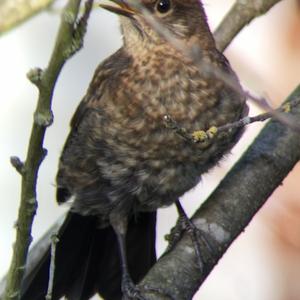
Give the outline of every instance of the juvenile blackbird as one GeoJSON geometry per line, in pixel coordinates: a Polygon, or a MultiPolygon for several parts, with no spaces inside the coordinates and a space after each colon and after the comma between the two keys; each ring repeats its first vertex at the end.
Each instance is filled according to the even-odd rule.
{"type": "MultiPolygon", "coordinates": [[[[164,118],[168,115],[189,132],[207,130],[213,126],[220,126],[240,119],[248,112],[244,97],[213,76],[209,76],[203,69],[151,26],[140,10],[126,1],[113,0],[115,5],[101,5],[105,8],[119,15],[124,44],[118,51],[103,62],[96,70],[91,83],[71,122],[71,130],[60,159],[57,181],[57,201],[62,203],[73,197],[72,208],[59,234],[60,240],[57,246],[56,269],[54,284],[54,300],[65,294],[71,299],[87,299],[97,291],[107,299],[115,300],[121,298],[121,288],[127,298],[143,299],[131,280],[130,273],[135,283],[141,279],[155,261],[155,212],[158,208],[170,205],[199,182],[201,175],[217,163],[232,147],[241,135],[241,129],[234,129],[218,134],[203,146],[181,138],[176,132],[166,126],[164,118]],[[117,244],[120,250],[122,277],[117,250],[117,244]]],[[[186,47],[195,46],[201,51],[201,59],[233,80],[239,88],[238,80],[225,57],[217,50],[200,0],[141,0],[143,5],[155,19],[186,47]]],[[[40,266],[35,269],[35,276],[24,282],[23,299],[42,299],[47,283],[43,276],[47,278],[47,268],[49,251],[40,266]]]]}

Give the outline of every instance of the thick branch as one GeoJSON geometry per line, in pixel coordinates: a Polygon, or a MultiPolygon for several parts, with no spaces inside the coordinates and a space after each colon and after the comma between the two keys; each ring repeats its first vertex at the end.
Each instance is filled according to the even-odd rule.
{"type": "Polygon", "coordinates": [[[214,34],[216,41],[218,50],[223,51],[228,46],[236,35],[248,24],[255,18],[264,14],[271,8],[281,0],[237,0],[216,30],[214,34]]]}
{"type": "Polygon", "coordinates": [[[55,0],[0,0],[0,35],[6,32],[19,25],[41,11],[49,7],[55,0]]]}
{"type": "MultiPolygon", "coordinates": [[[[164,296],[150,292],[147,299],[190,299],[230,245],[243,230],[272,193],[278,187],[300,158],[300,142],[299,133],[277,121],[273,120],[267,124],[253,143],[239,161],[222,181],[208,199],[194,215],[193,221],[196,226],[203,231],[216,250],[212,254],[203,244],[201,248],[204,260],[204,272],[201,274],[197,266],[195,253],[189,236],[185,234],[181,240],[170,253],[165,254],[151,270],[142,282],[140,286],[165,290],[170,296],[164,296]]],[[[290,101],[300,98],[300,85],[288,99],[290,101]]],[[[300,104],[290,112],[300,122],[300,104]]]]}
{"type": "MultiPolygon", "coordinates": [[[[39,88],[39,97],[36,110],[34,116],[34,121],[32,129],[27,153],[27,157],[22,167],[22,173],[21,200],[16,227],[17,231],[12,260],[7,279],[7,283],[5,291],[4,300],[15,299],[19,299],[20,286],[24,274],[28,249],[31,242],[31,229],[34,216],[36,212],[37,205],[36,196],[36,186],[38,171],[40,165],[46,154],[46,150],[42,147],[46,129],[52,122],[52,118],[51,105],[53,92],[57,78],[65,62],[69,58],[81,47],[83,35],[85,31],[87,17],[90,11],[92,1],[86,2],[90,4],[87,8],[86,13],[78,24],[76,23],[81,0],[69,0],[62,14],[62,19],[54,49],[48,66],[45,70],[35,69],[28,74],[29,79],[39,88]]],[[[15,157],[13,161],[19,161],[15,157]]]]}

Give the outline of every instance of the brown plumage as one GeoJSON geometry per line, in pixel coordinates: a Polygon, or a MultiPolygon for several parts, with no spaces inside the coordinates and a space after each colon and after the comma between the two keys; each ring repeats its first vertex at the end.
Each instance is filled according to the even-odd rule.
{"type": "MultiPolygon", "coordinates": [[[[170,205],[199,182],[201,175],[218,162],[226,152],[230,150],[241,134],[240,130],[235,129],[218,135],[204,147],[192,143],[183,139],[164,124],[164,116],[169,115],[181,126],[191,132],[198,130],[206,130],[213,126],[219,126],[238,120],[247,113],[245,99],[216,78],[208,76],[199,65],[195,65],[192,60],[167,41],[149,25],[142,14],[135,8],[124,1],[114,0],[118,7],[104,6],[108,9],[121,15],[121,27],[124,39],[124,46],[105,61],[97,68],[91,83],[71,122],[72,128],[61,156],[57,178],[57,198],[60,203],[73,196],[72,212],[87,216],[91,215],[97,217],[100,228],[111,225],[118,236],[123,264],[123,292],[129,297],[140,297],[127,273],[126,256],[122,251],[124,247],[127,224],[132,215],[136,216],[142,211],[154,211],[160,207],[170,205]]],[[[192,44],[198,47],[204,60],[232,78],[238,86],[238,81],[225,57],[216,49],[214,40],[207,24],[205,13],[199,0],[157,0],[141,1],[154,17],[179,40],[188,46],[192,44]]]]}
{"type": "MultiPolygon", "coordinates": [[[[124,46],[100,65],[97,69],[89,88],[72,121],[72,130],[61,157],[60,168],[57,181],[59,188],[67,189],[75,197],[73,209],[81,213],[100,215],[108,218],[110,212],[121,213],[126,205],[127,214],[133,210],[153,210],[172,203],[185,192],[197,184],[201,174],[205,172],[213,165],[232,147],[237,131],[232,131],[218,136],[205,149],[182,139],[164,125],[164,116],[169,115],[179,124],[191,132],[198,129],[206,130],[213,126],[219,126],[240,119],[245,111],[244,99],[221,82],[204,74],[201,69],[151,29],[138,13],[130,18],[122,17],[121,23],[124,35],[124,46]],[[139,30],[134,31],[137,25],[139,30]]],[[[163,24],[167,23],[170,31],[187,42],[193,37],[193,41],[201,48],[203,57],[212,64],[230,76],[234,76],[226,59],[216,48],[208,27],[201,27],[204,15],[198,1],[173,1],[173,8],[163,20],[163,24]],[[193,31],[189,32],[191,26],[193,31]]],[[[156,1],[144,1],[149,9],[156,1]]]]}

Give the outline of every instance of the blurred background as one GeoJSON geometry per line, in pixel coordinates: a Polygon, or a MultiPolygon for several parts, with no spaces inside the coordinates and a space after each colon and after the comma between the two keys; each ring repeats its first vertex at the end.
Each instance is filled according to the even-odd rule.
{"type": "MultiPolygon", "coordinates": [[[[251,223],[230,248],[215,268],[197,294],[193,299],[252,300],[300,300],[300,165],[298,164],[255,217],[251,223]]],[[[0,38],[0,192],[0,279],[6,272],[10,262],[15,234],[13,227],[17,215],[20,192],[20,177],[11,166],[9,160],[10,156],[17,154],[22,160],[25,156],[37,97],[37,90],[26,78],[27,71],[34,67],[45,67],[50,56],[59,22],[59,15],[54,12],[45,12],[0,38]]],[[[246,88],[256,94],[264,96],[275,106],[279,105],[300,82],[300,0],[283,0],[272,9],[269,13],[253,22],[239,34],[225,53],[246,88]]],[[[38,191],[39,206],[33,229],[34,240],[38,239],[59,215],[63,214],[67,207],[57,207],[54,195],[55,191],[54,182],[59,154],[69,129],[69,121],[77,105],[84,94],[93,73],[98,63],[117,49],[121,43],[117,17],[99,9],[95,9],[91,16],[83,50],[69,61],[64,68],[57,83],[53,100],[54,124],[48,129],[45,142],[48,154],[39,172],[38,191]]],[[[228,157],[217,167],[204,177],[198,186],[183,197],[183,204],[190,215],[210,193],[246,148],[261,128],[262,124],[254,124],[249,128],[244,136],[228,157]]],[[[174,207],[159,211],[157,248],[160,255],[166,246],[164,236],[174,224],[177,216],[174,207]]],[[[211,27],[214,29],[233,2],[232,0],[203,0],[211,27]]],[[[251,115],[259,113],[257,108],[251,107],[251,115]]]]}

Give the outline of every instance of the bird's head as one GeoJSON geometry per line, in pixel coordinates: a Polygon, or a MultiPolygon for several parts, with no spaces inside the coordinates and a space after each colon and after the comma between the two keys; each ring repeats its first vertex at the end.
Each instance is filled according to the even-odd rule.
{"type": "Polygon", "coordinates": [[[184,42],[195,41],[200,47],[205,48],[214,47],[215,44],[207,23],[205,14],[200,0],[114,0],[110,0],[109,4],[101,3],[100,6],[108,10],[121,16],[121,26],[124,37],[125,45],[130,47],[134,47],[139,43],[150,45],[162,44],[167,42],[166,36],[168,35],[184,42]]]}

